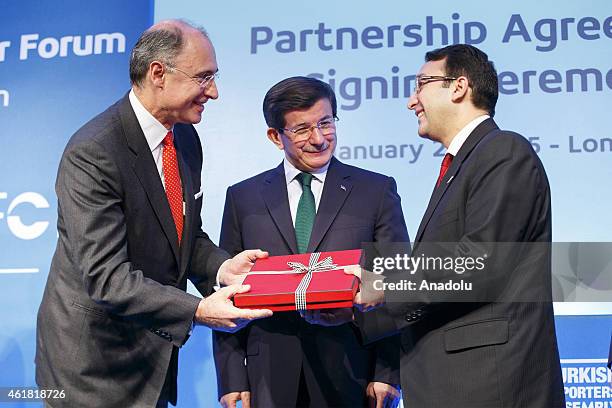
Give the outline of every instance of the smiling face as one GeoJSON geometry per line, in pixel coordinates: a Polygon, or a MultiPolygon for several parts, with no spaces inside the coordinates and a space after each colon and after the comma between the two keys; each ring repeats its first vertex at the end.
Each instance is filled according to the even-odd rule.
{"type": "MultiPolygon", "coordinates": [[[[310,131],[309,138],[305,140],[296,142],[292,133],[288,131],[282,131],[272,128],[268,129],[268,137],[279,149],[284,150],[286,158],[298,169],[302,171],[309,172],[315,171],[323,167],[329,163],[333,155],[336,145],[336,135],[335,131],[325,135],[317,128],[313,126],[310,131]]],[[[307,109],[290,111],[284,115],[285,123],[284,129],[292,129],[303,125],[312,126],[325,119],[333,119],[332,108],[330,102],[327,98],[322,98],[316,102],[313,106],[307,109]]]]}
{"type": "Polygon", "coordinates": [[[195,30],[188,30],[185,34],[185,43],[182,50],[175,59],[172,65],[181,71],[162,66],[163,71],[163,79],[157,99],[157,111],[156,118],[168,129],[176,123],[184,123],[195,124],[200,122],[205,103],[210,99],[218,99],[218,93],[216,83],[212,81],[204,87],[199,86],[191,77],[200,77],[217,72],[218,68],[214,49],[210,41],[199,32],[195,30]]]}
{"type": "MultiPolygon", "coordinates": [[[[425,137],[444,144],[448,138],[449,128],[448,124],[453,115],[452,106],[452,87],[444,87],[445,81],[435,81],[423,84],[420,88],[418,92],[414,92],[410,97],[408,103],[408,108],[414,111],[418,119],[418,133],[421,137],[425,137]]],[[[417,75],[430,76],[445,76],[445,60],[431,61],[424,64],[417,75]]]]}

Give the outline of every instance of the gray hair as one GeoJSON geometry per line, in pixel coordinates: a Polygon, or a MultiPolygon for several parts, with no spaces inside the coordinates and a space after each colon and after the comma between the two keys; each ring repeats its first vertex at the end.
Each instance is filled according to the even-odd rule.
{"type": "Polygon", "coordinates": [[[145,78],[151,62],[158,61],[172,68],[175,60],[181,51],[184,45],[184,37],[185,31],[191,29],[199,32],[207,39],[209,39],[207,32],[203,27],[195,25],[184,20],[166,20],[156,24],[143,33],[132,50],[130,57],[129,72],[131,83],[135,85],[140,86],[145,78]]]}

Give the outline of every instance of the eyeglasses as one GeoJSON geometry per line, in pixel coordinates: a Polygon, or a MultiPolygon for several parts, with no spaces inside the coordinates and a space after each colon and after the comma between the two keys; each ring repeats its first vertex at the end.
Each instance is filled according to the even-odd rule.
{"type": "Polygon", "coordinates": [[[180,69],[172,66],[167,66],[167,69],[171,71],[177,71],[181,73],[196,83],[199,87],[204,88],[208,87],[213,81],[218,80],[219,76],[218,71],[212,74],[208,74],[201,76],[192,76],[180,69]]]}
{"type": "Polygon", "coordinates": [[[338,117],[332,117],[330,118],[325,118],[321,120],[315,124],[309,125],[301,125],[291,128],[279,128],[278,130],[282,132],[286,132],[291,134],[294,142],[299,142],[307,140],[310,136],[312,130],[316,128],[320,131],[323,136],[327,136],[331,134],[335,133],[336,126],[335,122],[338,121],[338,117]]]}
{"type": "Polygon", "coordinates": [[[414,90],[415,93],[419,93],[422,87],[426,84],[431,82],[442,81],[451,81],[459,78],[447,76],[431,75],[417,75],[414,90]]]}

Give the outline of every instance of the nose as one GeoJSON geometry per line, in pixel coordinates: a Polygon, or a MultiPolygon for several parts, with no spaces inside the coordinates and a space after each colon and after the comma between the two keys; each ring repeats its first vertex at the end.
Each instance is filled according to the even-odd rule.
{"type": "Polygon", "coordinates": [[[216,100],[217,99],[219,95],[218,90],[216,83],[217,82],[213,79],[207,86],[205,89],[205,95],[210,99],[216,100]]]}
{"type": "Polygon", "coordinates": [[[413,92],[410,96],[408,100],[407,108],[410,110],[415,110],[418,103],[417,95],[416,92],[413,92]]]}
{"type": "Polygon", "coordinates": [[[312,129],[310,137],[308,142],[312,145],[319,146],[324,144],[325,142],[325,138],[322,133],[322,132],[318,127],[314,126],[313,127],[313,131],[312,129]]]}

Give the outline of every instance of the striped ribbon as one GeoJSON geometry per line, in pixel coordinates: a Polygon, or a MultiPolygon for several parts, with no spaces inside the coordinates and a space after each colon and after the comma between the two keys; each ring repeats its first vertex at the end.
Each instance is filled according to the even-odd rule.
{"type": "Polygon", "coordinates": [[[298,273],[305,273],[305,274],[295,292],[295,306],[297,311],[304,311],[307,309],[306,300],[306,293],[309,285],[312,279],[312,275],[313,273],[337,268],[337,265],[333,263],[332,257],[328,257],[319,262],[319,260],[321,253],[315,252],[311,254],[308,266],[298,262],[287,262],[288,266],[292,268],[293,272],[298,273]]]}

